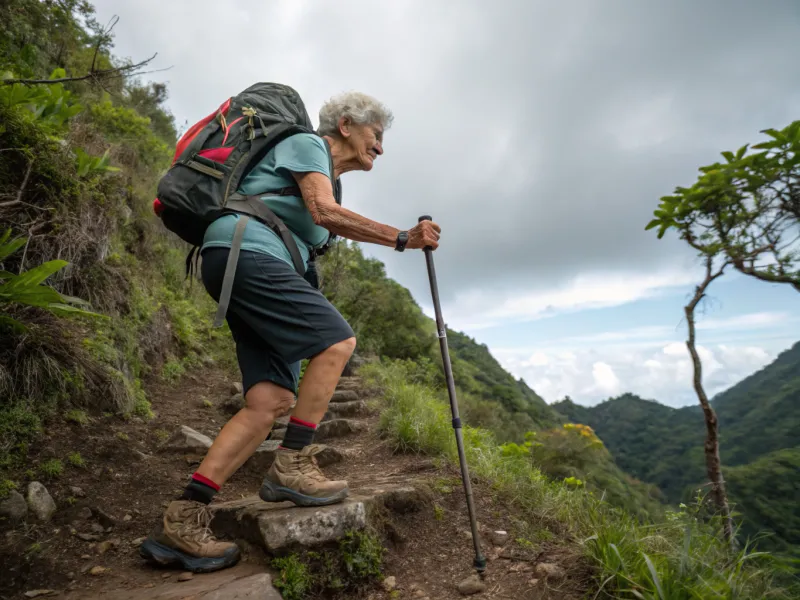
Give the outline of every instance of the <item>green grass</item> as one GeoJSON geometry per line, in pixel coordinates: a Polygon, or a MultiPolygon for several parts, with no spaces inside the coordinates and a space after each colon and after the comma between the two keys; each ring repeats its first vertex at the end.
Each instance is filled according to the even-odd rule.
{"type": "Polygon", "coordinates": [[[86,463],[82,456],[81,456],[79,452],[71,452],[67,457],[67,461],[73,466],[79,468],[86,468],[86,463]]]}
{"type": "Polygon", "coordinates": [[[60,476],[63,472],[63,465],[60,459],[49,459],[39,464],[39,470],[46,478],[55,478],[60,476]]]}
{"type": "MultiPolygon", "coordinates": [[[[648,600],[792,598],[796,592],[780,585],[790,580],[770,555],[751,551],[748,547],[732,553],[716,534],[719,530],[717,522],[692,507],[670,512],[663,521],[644,523],[623,510],[607,503],[590,490],[550,479],[535,466],[529,454],[519,451],[520,446],[499,445],[492,434],[482,429],[464,426],[465,449],[470,472],[488,481],[494,490],[518,508],[520,518],[534,529],[543,525],[557,537],[571,536],[579,540],[585,557],[596,567],[596,597],[633,598],[648,600]]],[[[444,456],[457,465],[457,451],[450,419],[449,406],[439,392],[419,384],[409,383],[408,365],[386,363],[365,365],[360,371],[367,384],[384,390],[386,406],[381,416],[380,427],[399,449],[444,456]]]]}
{"type": "Polygon", "coordinates": [[[340,540],[335,548],[326,548],[319,551],[304,551],[273,559],[271,566],[280,572],[273,582],[285,600],[302,600],[311,596],[315,597],[324,594],[348,592],[355,592],[381,578],[383,557],[385,551],[377,535],[370,531],[350,531],[340,540]]]}

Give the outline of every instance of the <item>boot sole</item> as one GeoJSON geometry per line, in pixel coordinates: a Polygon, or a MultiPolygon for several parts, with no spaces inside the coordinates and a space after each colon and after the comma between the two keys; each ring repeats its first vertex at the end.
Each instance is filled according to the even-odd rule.
{"type": "Polygon", "coordinates": [[[230,567],[236,564],[242,556],[237,546],[232,548],[220,557],[196,557],[159,543],[151,539],[147,539],[139,546],[139,554],[145,559],[161,566],[179,566],[183,569],[195,573],[207,573],[230,567]]]}
{"type": "Polygon", "coordinates": [[[259,491],[259,497],[266,502],[275,502],[290,501],[299,506],[323,506],[340,502],[344,500],[349,494],[349,489],[345,488],[339,492],[329,497],[318,497],[306,495],[286,487],[275,484],[268,480],[264,480],[259,491]]]}

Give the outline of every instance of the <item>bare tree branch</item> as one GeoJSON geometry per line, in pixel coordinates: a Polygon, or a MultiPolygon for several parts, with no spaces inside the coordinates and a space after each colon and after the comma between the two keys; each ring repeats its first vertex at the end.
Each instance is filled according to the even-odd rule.
{"type": "Polygon", "coordinates": [[[141,74],[132,72],[150,63],[157,56],[157,52],[154,55],[147,59],[138,63],[117,68],[92,71],[82,76],[51,79],[22,79],[18,78],[10,79],[4,79],[0,81],[0,85],[7,85],[20,84],[24,85],[55,84],[67,82],[90,80],[100,81],[111,78],[141,74]]]}
{"type": "Polygon", "coordinates": [[[705,452],[707,472],[712,488],[712,496],[717,507],[722,514],[723,522],[723,533],[726,541],[733,547],[735,543],[732,519],[723,477],[721,470],[721,461],[719,451],[718,422],[716,414],[713,408],[710,404],[702,383],[702,365],[696,346],[695,318],[694,314],[698,305],[705,296],[708,286],[716,279],[723,275],[725,269],[730,263],[726,260],[715,272],[714,267],[714,255],[706,254],[705,259],[706,272],[704,280],[695,288],[694,296],[684,308],[688,329],[688,338],[686,343],[692,360],[694,372],[693,377],[693,385],[704,414],[707,432],[705,444],[705,452]]]}

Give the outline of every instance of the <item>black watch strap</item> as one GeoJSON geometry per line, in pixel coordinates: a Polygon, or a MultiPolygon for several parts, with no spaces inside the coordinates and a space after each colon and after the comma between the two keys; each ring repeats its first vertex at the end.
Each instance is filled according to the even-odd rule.
{"type": "Polygon", "coordinates": [[[408,241],[408,231],[402,231],[398,233],[396,243],[395,250],[400,252],[404,251],[406,245],[408,241]]]}

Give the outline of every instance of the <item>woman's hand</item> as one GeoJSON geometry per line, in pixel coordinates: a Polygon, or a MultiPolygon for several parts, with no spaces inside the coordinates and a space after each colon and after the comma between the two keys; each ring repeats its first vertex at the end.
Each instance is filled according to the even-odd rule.
{"type": "Polygon", "coordinates": [[[434,222],[429,220],[425,220],[418,223],[416,226],[409,230],[409,238],[405,248],[410,249],[422,249],[429,246],[434,250],[438,248],[438,241],[440,237],[441,227],[434,222]]]}

